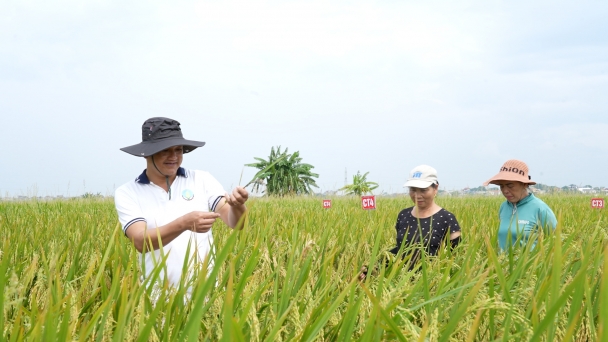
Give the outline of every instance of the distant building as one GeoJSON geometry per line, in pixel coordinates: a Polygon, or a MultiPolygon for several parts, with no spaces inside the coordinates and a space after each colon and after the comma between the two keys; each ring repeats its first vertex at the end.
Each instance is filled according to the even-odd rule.
{"type": "Polygon", "coordinates": [[[486,192],[490,195],[497,196],[495,195],[500,195],[501,193],[500,189],[496,188],[497,189],[490,189],[486,192]]]}
{"type": "Polygon", "coordinates": [[[578,191],[582,193],[596,193],[596,192],[593,188],[585,187],[581,187],[583,188],[578,188],[578,191]]]}
{"type": "Polygon", "coordinates": [[[529,188],[532,192],[534,194],[542,194],[546,192],[533,186],[530,186],[529,188]]]}

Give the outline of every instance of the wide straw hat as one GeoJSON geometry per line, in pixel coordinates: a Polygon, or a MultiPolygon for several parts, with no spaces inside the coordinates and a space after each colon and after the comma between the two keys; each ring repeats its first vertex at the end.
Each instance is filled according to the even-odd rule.
{"type": "Polygon", "coordinates": [[[427,188],[433,184],[438,184],[437,171],[433,167],[426,165],[421,165],[416,167],[411,171],[408,179],[404,186],[405,187],[427,188]]]}
{"type": "Polygon", "coordinates": [[[174,146],[183,146],[183,153],[188,153],[199,147],[205,146],[205,142],[194,141],[184,139],[181,131],[179,122],[170,118],[158,117],[147,119],[142,126],[142,142],[138,144],[119,149],[134,156],[143,157],[147,157],[174,146]]]}
{"type": "Polygon", "coordinates": [[[499,173],[485,182],[484,186],[491,184],[497,184],[496,181],[515,181],[520,182],[526,184],[533,185],[537,183],[532,181],[529,175],[529,170],[527,165],[522,161],[513,159],[505,162],[500,169],[499,173]]]}

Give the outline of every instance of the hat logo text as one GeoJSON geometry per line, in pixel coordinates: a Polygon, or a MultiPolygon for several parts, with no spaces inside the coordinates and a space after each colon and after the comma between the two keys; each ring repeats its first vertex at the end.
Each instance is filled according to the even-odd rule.
{"type": "Polygon", "coordinates": [[[503,167],[499,170],[502,172],[503,171],[508,172],[512,172],[517,173],[523,176],[525,175],[524,171],[517,168],[511,168],[513,167],[506,168],[508,167],[503,167]]]}
{"type": "Polygon", "coordinates": [[[422,174],[421,172],[416,172],[411,176],[414,178],[421,178],[422,174]]]}

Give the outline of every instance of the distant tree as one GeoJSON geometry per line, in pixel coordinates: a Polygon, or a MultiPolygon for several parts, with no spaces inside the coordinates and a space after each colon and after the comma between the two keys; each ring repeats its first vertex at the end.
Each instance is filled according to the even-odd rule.
{"type": "Polygon", "coordinates": [[[88,199],[95,198],[101,198],[104,196],[99,192],[95,194],[90,192],[86,192],[80,197],[88,199]]]}
{"type": "Polygon", "coordinates": [[[253,190],[258,192],[265,183],[265,191],[267,195],[273,195],[278,196],[307,194],[312,193],[312,187],[318,187],[314,179],[320,175],[310,172],[315,167],[309,164],[303,163],[298,151],[291,154],[288,153],[288,149],[281,151],[280,145],[276,150],[272,147],[268,160],[256,157],[257,163],[246,164],[245,166],[257,168],[259,170],[251,181],[247,185],[253,184],[253,190]]]}
{"type": "Polygon", "coordinates": [[[367,176],[369,172],[364,173],[366,174],[361,175],[359,171],[353,177],[353,183],[345,186],[339,190],[345,191],[347,195],[355,195],[360,196],[367,193],[370,193],[379,186],[376,182],[367,181],[367,176]]]}
{"type": "Polygon", "coordinates": [[[568,191],[568,187],[564,187],[560,188],[555,186],[552,186],[544,184],[539,183],[535,185],[534,186],[534,187],[540,190],[542,190],[546,192],[554,192],[562,190],[568,191]]]}

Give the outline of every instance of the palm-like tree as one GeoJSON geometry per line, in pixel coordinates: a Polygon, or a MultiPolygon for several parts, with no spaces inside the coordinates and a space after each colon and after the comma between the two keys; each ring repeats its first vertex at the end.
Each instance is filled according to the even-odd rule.
{"type": "Polygon", "coordinates": [[[247,185],[253,184],[253,191],[259,191],[265,180],[266,190],[266,194],[279,196],[305,194],[312,193],[312,187],[318,187],[314,179],[320,175],[310,172],[315,167],[305,163],[301,163],[302,159],[297,151],[292,154],[288,154],[288,149],[281,151],[280,145],[276,150],[272,146],[270,155],[267,160],[257,157],[253,157],[259,162],[244,165],[256,168],[260,170],[247,185]]]}
{"type": "Polygon", "coordinates": [[[361,175],[359,171],[353,177],[353,183],[345,186],[339,190],[345,191],[347,195],[355,195],[360,196],[367,193],[370,193],[379,186],[376,182],[367,181],[367,176],[369,172],[364,173],[366,174],[361,175]]]}

